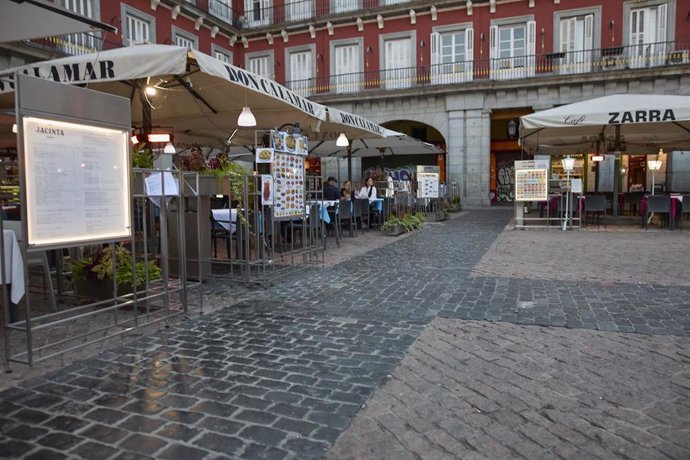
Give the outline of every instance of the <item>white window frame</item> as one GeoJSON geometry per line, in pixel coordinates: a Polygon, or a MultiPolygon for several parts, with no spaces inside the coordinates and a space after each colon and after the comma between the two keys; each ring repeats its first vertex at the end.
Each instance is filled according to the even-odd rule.
{"type": "Polygon", "coordinates": [[[232,0],[208,0],[208,10],[210,14],[214,17],[219,19],[229,24],[232,24],[232,0]]]}
{"type": "Polygon", "coordinates": [[[531,15],[530,16],[516,17],[492,21],[489,34],[490,63],[490,78],[498,80],[503,79],[519,79],[535,76],[536,54],[536,23],[531,15]],[[525,33],[525,48],[524,55],[516,56],[511,51],[511,56],[502,58],[499,56],[500,50],[500,32],[506,28],[513,28],[524,27],[525,33]]]}
{"type": "Polygon", "coordinates": [[[389,90],[409,88],[416,85],[417,78],[416,37],[416,31],[408,31],[404,32],[379,35],[380,64],[380,68],[382,87],[389,90]],[[410,41],[410,65],[404,68],[391,69],[387,69],[386,43],[390,41],[403,40],[404,38],[410,41]]]}
{"type": "Polygon", "coordinates": [[[439,27],[433,28],[430,37],[430,42],[431,84],[437,84],[460,83],[473,80],[474,48],[474,30],[471,23],[464,23],[451,26],[439,27]],[[455,60],[449,63],[442,62],[442,44],[443,36],[451,35],[464,34],[464,51],[465,59],[461,62],[455,60]]]}
{"type": "Polygon", "coordinates": [[[123,39],[123,46],[129,46],[137,44],[150,43],[156,43],[156,22],[155,17],[124,4],[121,4],[121,11],[123,39]],[[144,40],[137,40],[133,41],[128,38],[129,32],[129,27],[128,18],[131,17],[143,23],[148,24],[149,30],[148,39],[144,40]]]}
{"type": "Polygon", "coordinates": [[[187,31],[176,26],[172,26],[171,33],[171,37],[172,41],[175,46],[185,46],[191,49],[199,50],[199,37],[187,31]],[[188,42],[186,43],[178,43],[178,40],[182,42],[188,42]]]}
{"type": "Polygon", "coordinates": [[[264,51],[249,53],[245,54],[245,69],[252,72],[250,66],[250,62],[255,59],[266,59],[267,65],[267,74],[258,73],[259,75],[269,79],[274,80],[275,73],[275,64],[274,53],[271,49],[270,51],[264,51]]]}
{"type": "Polygon", "coordinates": [[[310,45],[286,48],[285,51],[285,80],[289,89],[302,96],[306,97],[314,93],[316,70],[316,48],[314,44],[310,44],[310,45]],[[311,67],[309,70],[309,80],[293,80],[292,75],[292,61],[291,56],[297,53],[309,53],[311,57],[311,67]]]}
{"type": "Polygon", "coordinates": [[[350,39],[331,41],[329,44],[330,66],[330,78],[331,92],[340,93],[351,93],[361,91],[363,82],[363,77],[365,69],[364,62],[364,55],[363,38],[359,37],[350,39]],[[349,74],[347,72],[341,73],[339,69],[336,69],[336,48],[345,46],[354,46],[358,48],[359,52],[359,60],[358,64],[359,68],[356,72],[349,74]]]}
{"type": "Polygon", "coordinates": [[[676,0],[645,0],[623,2],[623,37],[627,52],[629,67],[634,68],[652,67],[667,64],[669,51],[673,51],[670,42],[675,39],[676,10],[676,0]],[[654,41],[645,41],[641,44],[632,43],[632,14],[634,10],[642,10],[645,9],[656,9],[657,21],[654,41]]]}
{"type": "Polygon", "coordinates": [[[591,50],[601,48],[601,6],[594,7],[559,11],[554,14],[553,35],[553,49],[555,53],[562,54],[562,57],[553,58],[552,62],[555,72],[561,74],[570,74],[591,72],[594,57],[591,50]],[[563,34],[568,32],[562,28],[565,20],[582,20],[584,24],[584,49],[575,51],[564,49],[569,46],[563,44],[563,34]]]}
{"type": "Polygon", "coordinates": [[[211,53],[213,57],[227,63],[232,65],[234,57],[233,52],[229,50],[219,46],[215,44],[212,44],[211,53]],[[228,61],[218,58],[217,54],[223,55],[228,61]]]}
{"type": "Polygon", "coordinates": [[[273,11],[271,0],[244,0],[244,21],[243,26],[250,28],[266,26],[271,24],[271,18],[273,11]],[[258,8],[258,16],[256,10],[257,6],[258,8]]]}
{"type": "MultiPolygon", "coordinates": [[[[65,43],[60,47],[63,52],[72,55],[84,54],[96,51],[100,49],[99,43],[102,36],[100,31],[92,31],[88,33],[71,34],[65,37],[65,43]]],[[[59,3],[63,8],[88,18],[100,20],[100,0],[60,0],[59,3]]]]}

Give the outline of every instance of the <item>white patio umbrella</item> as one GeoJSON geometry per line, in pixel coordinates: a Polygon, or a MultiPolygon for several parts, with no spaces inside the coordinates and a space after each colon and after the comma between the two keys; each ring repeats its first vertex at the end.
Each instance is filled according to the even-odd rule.
{"type": "Polygon", "coordinates": [[[618,94],[588,100],[566,105],[520,117],[521,128],[520,132],[522,147],[530,153],[549,154],[588,152],[598,140],[603,150],[610,146],[615,150],[626,147],[628,152],[641,153],[656,153],[661,146],[666,150],[690,148],[690,96],[618,94]]]}
{"type": "Polygon", "coordinates": [[[369,124],[343,123],[327,118],[326,107],[302,97],[273,81],[226,63],[195,50],[167,45],[141,45],[110,50],[94,54],[68,57],[7,70],[0,73],[0,108],[14,108],[14,100],[12,79],[15,71],[70,84],[82,84],[89,88],[130,98],[132,102],[132,118],[134,126],[141,127],[144,123],[142,105],[150,107],[152,125],[163,131],[173,131],[176,141],[214,146],[224,145],[229,137],[234,134],[232,143],[254,145],[256,130],[275,128],[285,124],[299,124],[302,131],[313,140],[343,132],[350,136],[378,136],[369,124]],[[238,116],[244,107],[250,107],[258,126],[249,128],[237,127],[238,116]],[[157,94],[149,95],[144,91],[148,87],[154,87],[157,94]]]}

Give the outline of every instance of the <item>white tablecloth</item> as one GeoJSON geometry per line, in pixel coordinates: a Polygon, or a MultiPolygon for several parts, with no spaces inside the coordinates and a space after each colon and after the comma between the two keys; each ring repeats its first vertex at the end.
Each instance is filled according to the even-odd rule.
{"type": "Polygon", "coordinates": [[[12,302],[16,304],[22,299],[25,293],[24,272],[23,259],[15,233],[11,230],[3,230],[4,242],[5,273],[11,284],[11,288],[10,297],[12,302]]]}
{"type": "Polygon", "coordinates": [[[230,230],[232,227],[231,233],[235,234],[236,230],[237,209],[212,209],[213,218],[216,221],[227,230],[230,230]]]}

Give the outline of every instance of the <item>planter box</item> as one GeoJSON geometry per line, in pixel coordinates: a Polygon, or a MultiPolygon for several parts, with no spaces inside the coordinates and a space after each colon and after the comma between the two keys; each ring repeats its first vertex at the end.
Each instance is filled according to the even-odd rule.
{"type": "MultiPolygon", "coordinates": [[[[101,280],[95,279],[73,280],[73,285],[75,294],[81,297],[97,300],[105,300],[114,298],[113,285],[113,280],[109,278],[101,280]]],[[[132,293],[133,289],[131,284],[119,284],[117,291],[118,295],[123,295],[132,293]]]]}
{"type": "Polygon", "coordinates": [[[390,230],[386,230],[386,232],[385,232],[387,236],[397,236],[403,233],[405,233],[405,228],[401,226],[403,225],[396,225],[390,230]]]}

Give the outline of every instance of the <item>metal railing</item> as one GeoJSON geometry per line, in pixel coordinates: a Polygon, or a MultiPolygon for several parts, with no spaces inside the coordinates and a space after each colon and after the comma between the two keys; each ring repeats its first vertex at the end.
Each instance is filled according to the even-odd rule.
{"type": "Polygon", "coordinates": [[[302,95],[308,95],[330,93],[353,93],[375,90],[395,90],[421,86],[457,84],[489,80],[513,80],[542,77],[552,75],[570,75],[662,67],[690,63],[690,41],[675,41],[567,52],[548,53],[493,59],[483,59],[445,63],[433,65],[340,74],[301,80],[285,81],[284,85],[302,95]]]}
{"type": "Polygon", "coordinates": [[[323,2],[314,0],[286,0],[282,5],[272,5],[270,0],[253,0],[252,5],[249,9],[245,9],[244,14],[239,16],[237,26],[241,28],[255,28],[284,23],[305,21],[314,18],[374,8],[380,6],[403,2],[405,0],[332,0],[323,2]]]}
{"type": "Polygon", "coordinates": [[[104,42],[98,33],[80,33],[74,34],[41,38],[23,41],[24,43],[32,47],[56,53],[67,56],[73,56],[93,53],[101,50],[104,42]]]}

